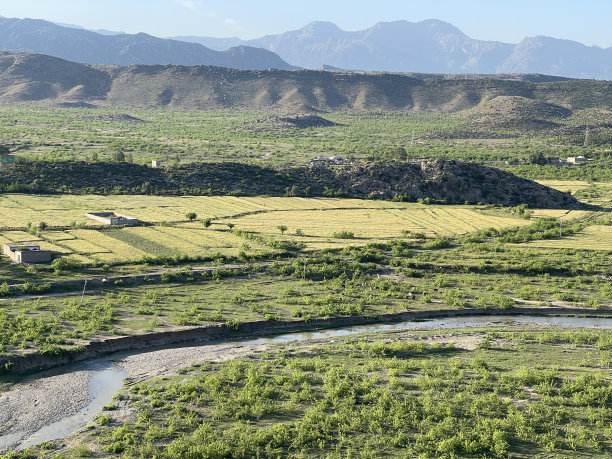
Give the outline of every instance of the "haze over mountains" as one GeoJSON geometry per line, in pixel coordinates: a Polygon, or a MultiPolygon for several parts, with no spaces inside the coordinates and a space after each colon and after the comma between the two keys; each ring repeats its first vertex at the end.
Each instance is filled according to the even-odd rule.
{"type": "Polygon", "coordinates": [[[30,51],[49,55],[76,62],[91,64],[120,65],[147,64],[200,65],[209,65],[243,69],[265,69],[269,68],[286,69],[293,68],[273,53],[264,49],[245,46],[237,46],[221,52],[211,49],[199,44],[167,39],[160,39],[144,33],[134,34],[119,34],[109,35],[76,28],[75,26],[65,27],[44,20],[0,18],[0,49],[15,51],[30,51]]]}
{"type": "Polygon", "coordinates": [[[265,48],[278,54],[282,59],[295,66],[313,69],[329,66],[345,69],[376,71],[449,73],[536,73],[577,78],[612,79],[612,48],[589,47],[577,42],[541,36],[525,38],[517,44],[472,39],[451,24],[437,20],[428,20],[414,23],[406,21],[381,22],[366,30],[351,32],[342,30],[331,22],[312,22],[301,29],[245,41],[236,38],[176,37],[182,40],[197,42],[213,49],[224,49],[231,46],[246,45],[265,48]]]}
{"type": "Polygon", "coordinates": [[[437,20],[428,20],[414,23],[406,21],[381,22],[368,29],[350,32],[344,31],[331,22],[313,22],[298,30],[246,41],[235,38],[218,38],[185,36],[172,39],[157,38],[144,33],[132,34],[87,30],[75,25],[63,25],[35,19],[0,18],[0,50],[29,51],[46,54],[81,63],[111,65],[157,64],[192,65],[209,65],[243,69],[292,69],[298,67],[310,69],[329,68],[366,71],[449,73],[534,73],[567,77],[611,80],[612,76],[612,48],[589,47],[577,42],[541,36],[526,38],[517,44],[472,39],[451,24],[437,20]]]}

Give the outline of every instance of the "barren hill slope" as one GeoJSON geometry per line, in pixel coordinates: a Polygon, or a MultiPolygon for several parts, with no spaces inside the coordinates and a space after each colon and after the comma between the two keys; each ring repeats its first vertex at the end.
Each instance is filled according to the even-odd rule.
{"type": "Polygon", "coordinates": [[[241,108],[291,111],[292,107],[307,107],[311,110],[396,110],[438,113],[453,113],[478,107],[479,114],[496,113],[509,104],[530,113],[543,111],[544,118],[568,115],[569,111],[591,108],[612,110],[612,82],[585,80],[531,82],[518,78],[452,78],[444,75],[419,77],[401,74],[314,71],[242,70],[217,67],[153,66],[89,66],[47,56],[34,54],[0,52],[0,102],[39,101],[51,104],[73,103],[139,107],[165,107],[177,109],[216,109],[241,108]]]}

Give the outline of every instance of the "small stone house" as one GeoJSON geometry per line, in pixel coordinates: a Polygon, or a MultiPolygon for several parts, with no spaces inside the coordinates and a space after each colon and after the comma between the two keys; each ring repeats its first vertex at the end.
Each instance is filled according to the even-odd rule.
{"type": "Polygon", "coordinates": [[[108,225],[117,226],[121,226],[136,225],[139,223],[138,219],[131,217],[117,214],[113,212],[92,212],[84,214],[89,218],[100,222],[108,225]]]}
{"type": "Polygon", "coordinates": [[[39,244],[28,242],[21,243],[5,243],[3,253],[13,261],[19,263],[45,263],[51,261],[52,256],[50,250],[41,250],[39,244]]]}
{"type": "Polygon", "coordinates": [[[589,160],[583,156],[578,156],[576,157],[567,157],[567,163],[577,165],[586,163],[589,160]]]}
{"type": "Polygon", "coordinates": [[[346,160],[344,158],[337,156],[331,156],[327,157],[319,157],[311,159],[307,164],[308,165],[322,164],[331,166],[342,165],[346,164],[346,160]]]}

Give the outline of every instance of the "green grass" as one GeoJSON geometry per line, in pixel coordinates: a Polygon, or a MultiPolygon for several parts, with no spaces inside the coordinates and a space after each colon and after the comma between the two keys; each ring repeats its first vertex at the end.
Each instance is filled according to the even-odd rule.
{"type": "Polygon", "coordinates": [[[612,451],[612,388],[610,374],[612,338],[609,331],[574,331],[503,328],[486,333],[476,330],[436,332],[403,332],[337,339],[332,344],[308,343],[276,348],[238,360],[204,364],[185,369],[181,375],[143,381],[129,387],[120,396],[134,412],[126,421],[113,421],[112,412],[103,414],[105,422],[78,436],[80,444],[102,456],[145,457],[368,457],[607,457],[612,451]]]}
{"type": "Polygon", "coordinates": [[[109,161],[117,151],[124,152],[131,161],[145,164],[156,158],[172,163],[177,162],[233,160],[255,163],[300,164],[320,155],[334,155],[360,159],[375,159],[439,157],[468,160],[493,161],[492,165],[507,168],[524,176],[554,179],[597,179],[611,181],[609,155],[610,134],[608,128],[592,129],[592,147],[584,150],[582,128],[586,124],[602,123],[606,120],[586,120],[579,115],[557,121],[580,133],[549,133],[544,131],[525,136],[523,130],[500,130],[494,127],[477,129],[466,119],[456,115],[366,112],[358,113],[343,112],[327,113],[321,116],[339,124],[333,127],[298,129],[282,129],[254,122],[269,117],[271,113],[251,111],[182,111],[162,110],[50,108],[42,106],[15,105],[0,107],[0,132],[5,142],[18,144],[17,156],[29,159],[58,160],[90,160],[95,156],[102,161],[109,161]],[[598,161],[586,167],[516,166],[518,159],[528,160],[535,152],[556,158],[585,154],[598,161]],[[119,119],[125,113],[144,122],[130,122],[119,119]],[[413,146],[413,131],[417,139],[413,146]]]}
{"type": "Polygon", "coordinates": [[[0,311],[4,312],[4,326],[0,328],[0,343],[8,354],[20,349],[39,350],[48,344],[73,348],[78,339],[88,339],[95,335],[129,334],[219,322],[236,323],[259,320],[300,320],[344,316],[360,316],[373,317],[407,311],[473,308],[507,308],[565,306],[593,311],[612,308],[612,290],[607,279],[612,273],[612,260],[606,250],[535,249],[504,242],[504,237],[538,234],[541,225],[536,223],[499,236],[496,240],[485,232],[454,239],[400,239],[304,254],[295,258],[284,258],[262,267],[255,265],[234,272],[222,269],[194,273],[186,269],[165,273],[160,282],[131,284],[130,280],[96,290],[90,286],[82,304],[79,296],[51,297],[35,300],[8,299],[0,302],[0,311]]]}

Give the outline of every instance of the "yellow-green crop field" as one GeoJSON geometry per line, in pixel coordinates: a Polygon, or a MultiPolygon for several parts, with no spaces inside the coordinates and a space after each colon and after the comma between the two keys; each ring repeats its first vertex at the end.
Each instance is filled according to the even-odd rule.
{"type": "MultiPolygon", "coordinates": [[[[537,182],[541,184],[558,190],[564,192],[571,192],[573,193],[587,188],[591,186],[588,182],[580,180],[537,180],[537,182]]],[[[612,186],[612,184],[608,185],[612,186]]]]}
{"type": "Polygon", "coordinates": [[[424,233],[429,236],[454,236],[464,234],[488,227],[518,226],[529,222],[515,218],[484,215],[464,206],[431,206],[409,203],[393,208],[344,208],[316,210],[273,211],[224,220],[235,224],[238,228],[266,235],[280,234],[278,227],[282,225],[287,227],[287,234],[313,248],[333,247],[350,245],[361,245],[369,242],[401,237],[404,231],[415,233],[424,233]],[[333,234],[344,231],[353,233],[355,238],[348,242],[334,238],[333,234]]]}
{"type": "Polygon", "coordinates": [[[608,182],[589,182],[577,180],[568,180],[564,181],[558,180],[538,180],[538,183],[558,190],[564,192],[568,192],[575,196],[587,204],[598,205],[609,207],[612,202],[612,183],[608,182]]]}
{"type": "Polygon", "coordinates": [[[204,257],[219,253],[228,256],[235,256],[242,250],[251,253],[271,249],[264,244],[269,239],[289,239],[303,243],[311,250],[350,245],[360,245],[400,237],[407,232],[423,233],[429,236],[456,236],[488,227],[502,227],[528,224],[528,221],[509,216],[485,215],[468,206],[429,206],[420,204],[331,198],[271,197],[195,197],[122,196],[31,195],[9,194],[0,197],[0,242],[18,242],[37,241],[44,248],[62,255],[74,255],[82,261],[112,263],[123,263],[135,261],[146,255],[166,255],[185,254],[204,257]],[[136,217],[149,226],[110,228],[85,217],[85,212],[105,210],[136,217]],[[230,231],[228,224],[239,230],[248,231],[260,236],[260,240],[246,240],[230,231]],[[49,229],[33,235],[24,231],[29,221],[36,227],[41,221],[49,225],[49,229]],[[333,233],[352,232],[354,239],[336,238],[333,233]],[[213,218],[213,224],[205,229],[201,222],[202,218],[213,218]],[[190,223],[185,216],[189,212],[196,212],[198,219],[190,223]],[[278,228],[282,226],[287,228],[283,235],[278,228]]]}
{"type": "Polygon", "coordinates": [[[612,226],[593,225],[574,235],[557,239],[541,240],[531,241],[520,246],[525,246],[552,249],[573,249],[596,250],[612,251],[612,226]]]}

